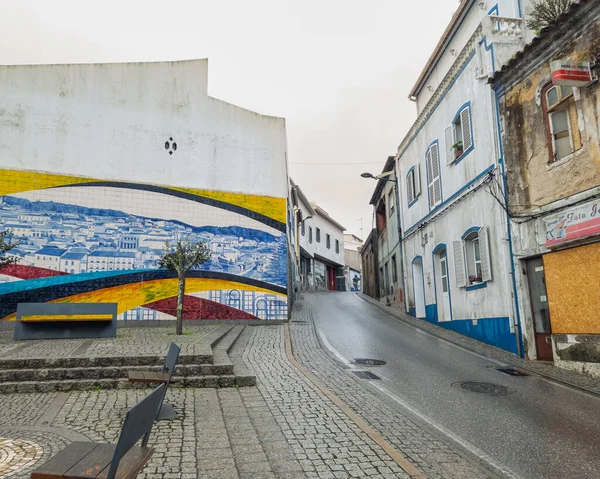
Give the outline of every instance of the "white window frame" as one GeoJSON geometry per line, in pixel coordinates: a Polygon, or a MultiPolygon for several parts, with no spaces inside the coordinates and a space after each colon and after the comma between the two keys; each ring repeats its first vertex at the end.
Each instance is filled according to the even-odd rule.
{"type": "Polygon", "coordinates": [[[467,287],[476,285],[486,283],[492,280],[492,276],[491,261],[489,245],[489,235],[486,227],[481,227],[465,236],[459,241],[454,241],[453,245],[455,278],[457,287],[467,287]],[[475,245],[479,246],[479,260],[477,260],[475,245]],[[481,278],[478,274],[478,265],[481,272],[481,278]],[[475,277],[475,280],[471,280],[470,277],[475,277]]]}
{"type": "Polygon", "coordinates": [[[446,165],[450,165],[461,158],[474,147],[471,107],[469,103],[459,110],[451,124],[445,128],[444,135],[446,162],[446,165]],[[457,156],[453,147],[460,141],[462,145],[462,153],[457,156]]]}
{"type": "Polygon", "coordinates": [[[412,206],[412,205],[418,198],[421,193],[420,184],[420,165],[419,164],[412,166],[407,175],[406,179],[407,185],[407,195],[408,207],[412,206]]]}
{"type": "Polygon", "coordinates": [[[441,173],[439,157],[439,145],[437,141],[428,148],[426,155],[426,165],[428,189],[429,205],[429,210],[433,209],[442,203],[441,178],[441,173]],[[435,168],[437,168],[437,175],[435,175],[435,168]]]}

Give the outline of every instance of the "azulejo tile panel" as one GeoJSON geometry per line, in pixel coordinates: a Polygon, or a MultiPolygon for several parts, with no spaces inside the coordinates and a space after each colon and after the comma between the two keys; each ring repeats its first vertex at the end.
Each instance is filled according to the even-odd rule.
{"type": "Polygon", "coordinates": [[[0,170],[0,230],[10,229],[20,244],[6,254],[18,258],[18,263],[0,270],[0,318],[11,319],[19,302],[34,301],[79,302],[118,302],[120,319],[171,319],[162,302],[177,295],[177,280],[170,273],[158,269],[157,262],[166,241],[172,242],[183,237],[207,243],[212,253],[212,259],[191,273],[186,285],[186,294],[196,296],[204,305],[196,311],[227,311],[227,316],[232,318],[231,308],[240,310],[240,317],[283,319],[287,318],[287,246],[285,232],[286,198],[264,197],[234,193],[202,191],[133,183],[116,182],[24,171],[0,170]]]}

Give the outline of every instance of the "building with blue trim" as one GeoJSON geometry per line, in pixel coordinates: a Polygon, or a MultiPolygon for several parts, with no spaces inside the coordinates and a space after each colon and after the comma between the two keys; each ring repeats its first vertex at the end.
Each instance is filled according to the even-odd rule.
{"type": "MultiPolygon", "coordinates": [[[[403,262],[406,309],[409,314],[518,354],[522,352],[519,318],[515,300],[514,275],[506,213],[497,200],[504,195],[503,171],[495,99],[487,79],[534,35],[525,28],[522,12],[526,2],[515,0],[500,0],[494,5],[468,0],[463,0],[410,93],[409,98],[416,103],[418,117],[400,144],[395,157],[396,176],[399,180],[398,197],[400,238],[403,262]]],[[[384,285],[387,278],[384,270],[384,285]]]]}

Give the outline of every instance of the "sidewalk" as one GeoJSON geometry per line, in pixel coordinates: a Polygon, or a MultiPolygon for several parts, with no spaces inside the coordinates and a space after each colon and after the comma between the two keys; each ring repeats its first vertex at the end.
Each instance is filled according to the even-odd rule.
{"type": "MultiPolygon", "coordinates": [[[[197,478],[232,479],[257,479],[344,478],[357,477],[410,478],[392,458],[296,368],[287,359],[285,347],[285,325],[246,327],[235,343],[229,355],[236,367],[249,368],[256,374],[258,386],[221,389],[170,388],[166,399],[179,412],[176,419],[155,424],[149,443],[156,449],[154,456],[138,477],[142,479],[193,479],[197,478]]],[[[149,393],[149,389],[118,389],[10,394],[0,395],[0,478],[27,478],[31,470],[74,440],[116,442],[126,411],[149,393]]],[[[60,340],[60,349],[51,341],[32,344],[29,352],[39,351],[64,360],[83,348],[78,339],[72,342],[60,340]]],[[[204,335],[183,336],[184,351],[197,353],[206,351],[206,338],[216,333],[207,329],[204,335]]],[[[26,356],[26,347],[17,351],[6,341],[4,349],[5,357],[26,356]]],[[[149,336],[146,346],[141,348],[144,353],[158,355],[150,346],[156,340],[149,336]]],[[[112,343],[120,355],[125,351],[112,343]]]]}
{"type": "Polygon", "coordinates": [[[447,330],[429,322],[410,316],[384,304],[360,292],[359,297],[400,320],[415,327],[488,358],[495,359],[544,377],[550,380],[576,388],[595,395],[600,395],[600,379],[556,367],[550,364],[521,358],[509,352],[452,331],[447,330]]]}

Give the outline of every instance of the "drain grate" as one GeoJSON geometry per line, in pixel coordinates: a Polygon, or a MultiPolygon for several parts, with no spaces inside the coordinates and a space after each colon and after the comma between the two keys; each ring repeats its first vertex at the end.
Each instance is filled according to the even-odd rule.
{"type": "Polygon", "coordinates": [[[293,320],[290,322],[294,323],[301,324],[307,324],[307,321],[299,320],[293,320]]]}
{"type": "Polygon", "coordinates": [[[381,379],[380,377],[373,373],[369,371],[351,371],[360,378],[365,379],[372,379],[377,380],[381,379]]]}
{"type": "Polygon", "coordinates": [[[386,361],[376,359],[372,359],[358,358],[353,361],[355,364],[372,366],[376,366],[387,365],[386,361]]]}
{"type": "Polygon", "coordinates": [[[527,376],[529,375],[513,368],[497,368],[497,371],[499,371],[505,374],[513,376],[527,376]]]}
{"type": "Polygon", "coordinates": [[[482,394],[497,395],[508,395],[508,388],[504,386],[491,383],[468,381],[466,381],[459,384],[461,388],[469,391],[478,393],[482,394]]]}

